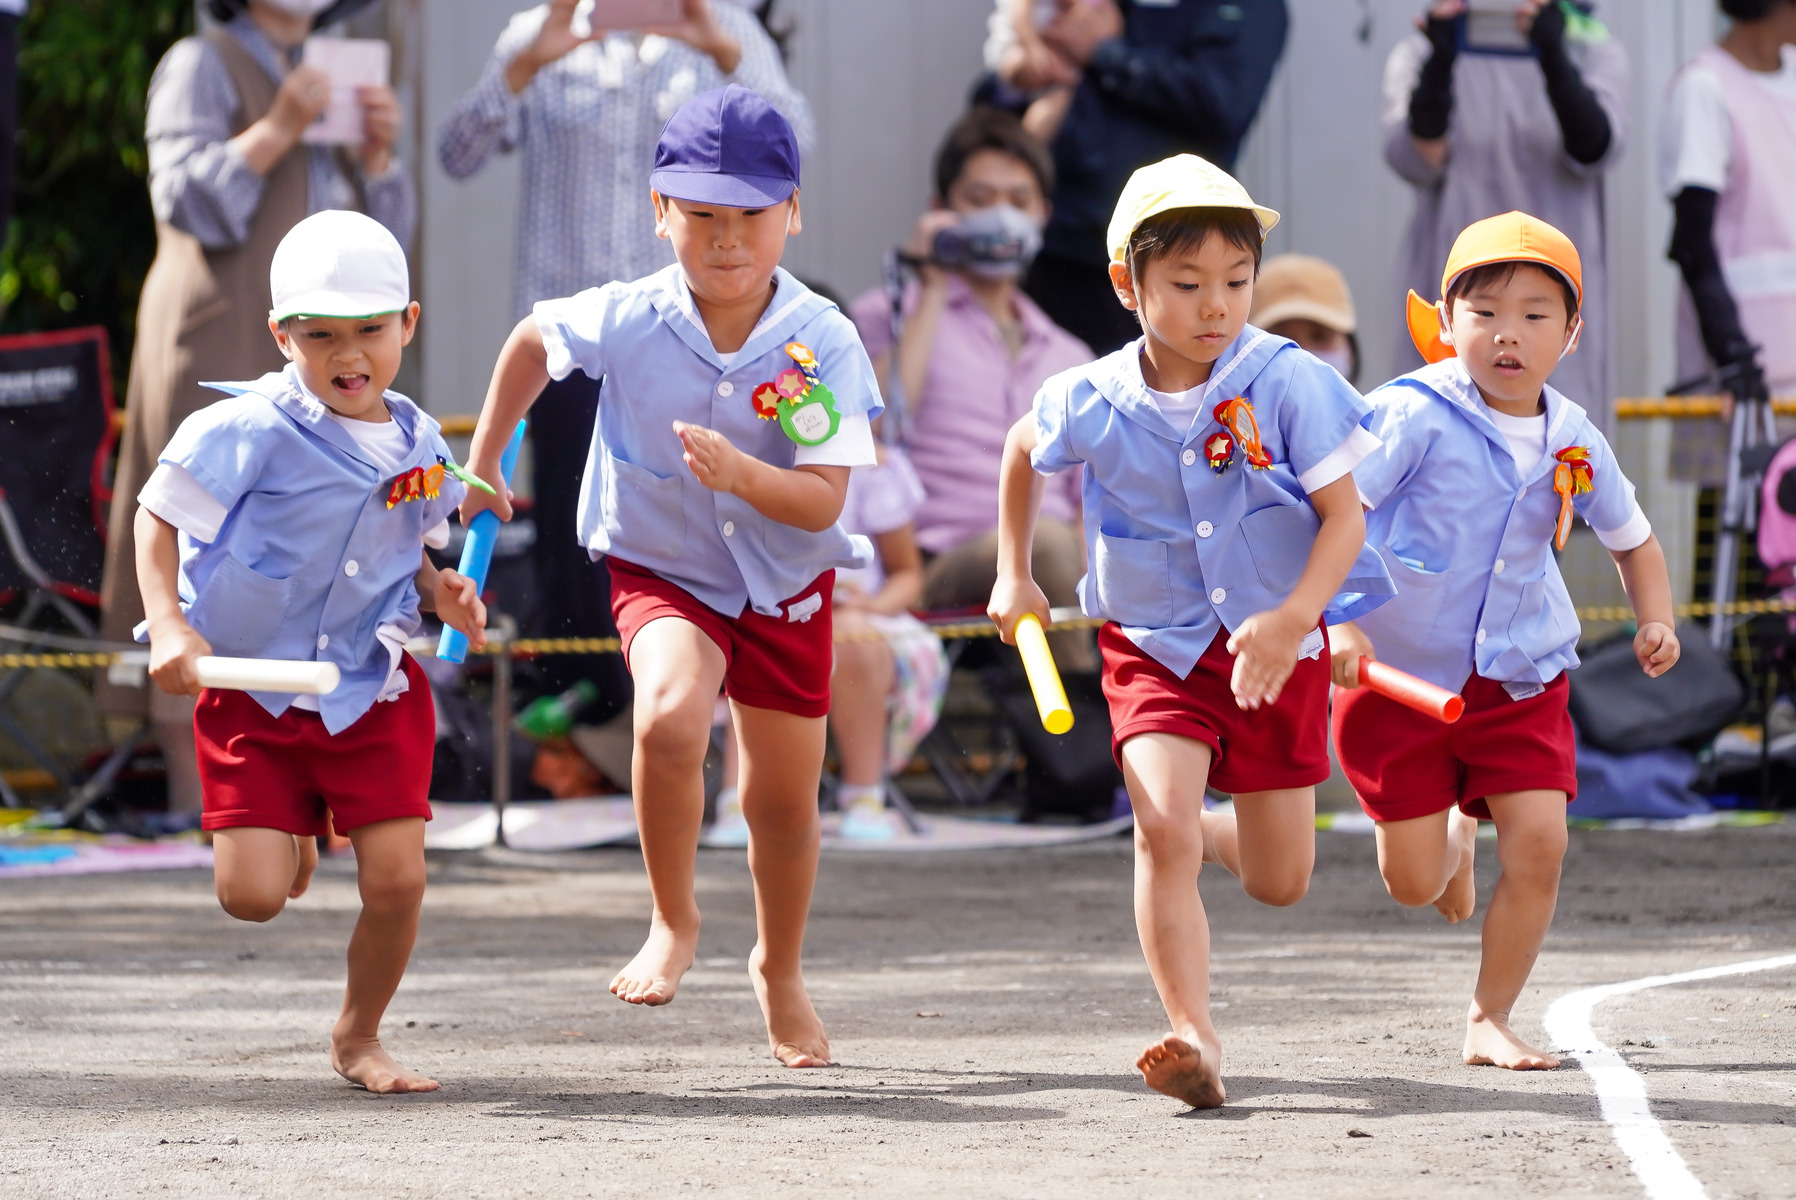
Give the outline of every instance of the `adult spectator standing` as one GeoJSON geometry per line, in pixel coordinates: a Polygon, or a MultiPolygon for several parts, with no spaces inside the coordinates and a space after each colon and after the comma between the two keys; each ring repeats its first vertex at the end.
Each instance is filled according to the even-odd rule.
{"type": "MultiPolygon", "coordinates": [[[[815,142],[811,108],[786,77],[778,46],[752,12],[734,0],[686,0],[681,24],[630,31],[587,28],[575,0],[555,0],[517,13],[502,33],[480,78],[444,121],[438,140],[439,162],[450,177],[464,179],[479,171],[494,153],[521,152],[523,177],[513,285],[514,315],[520,320],[536,303],[612,282],[638,279],[674,262],[670,243],[658,237],[648,196],[656,143],[669,115],[691,96],[736,82],[759,92],[790,121],[804,152],[815,142]]],[[[576,543],[576,508],[601,385],[577,371],[548,385],[531,414],[537,536],[535,560],[544,636],[612,636],[608,577],[603,563],[591,563],[576,543]]],[[[599,684],[605,708],[620,707],[630,695],[628,677],[618,656],[550,659],[545,684],[557,690],[584,676],[599,684]]]]}
{"type": "MultiPolygon", "coordinates": [[[[926,609],[984,603],[996,578],[998,482],[1002,447],[1010,425],[1031,409],[1035,393],[1048,377],[1092,359],[1086,345],[1055,324],[1018,286],[1025,261],[944,266],[933,260],[937,234],[957,226],[970,230],[988,225],[1033,231],[1048,221],[1054,168],[1047,152],[1010,113],[976,107],[950,130],[937,154],[932,207],[918,219],[906,251],[919,276],[903,291],[901,336],[894,364],[891,300],[883,290],[868,291],[851,305],[850,313],[883,379],[897,371],[905,406],[905,448],[926,494],[914,517],[917,544],[928,557],[922,596],[926,609]]],[[[1076,585],[1085,561],[1076,471],[1048,483],[1035,543],[1035,575],[1054,604],[1076,604],[1076,585]]],[[[1088,645],[1061,652],[1063,668],[1096,669],[1088,645]]],[[[1102,301],[1120,309],[1112,294],[1102,301]]]]}
{"type": "MultiPolygon", "coordinates": [[[[1613,396],[1613,334],[1606,252],[1603,174],[1622,152],[1627,136],[1628,61],[1622,47],[1591,14],[1590,5],[1559,0],[1521,0],[1487,47],[1468,36],[1465,0],[1438,0],[1427,9],[1420,31],[1399,42],[1387,60],[1384,87],[1385,160],[1416,191],[1416,206],[1406,243],[1401,281],[1422,296],[1434,298],[1450,246],[1461,230],[1478,220],[1512,210],[1527,212],[1561,229],[1577,245],[1584,267],[1583,331],[1579,351],[1565,359],[1552,376],[1553,385],[1587,409],[1598,426],[1607,430],[1613,396]]],[[[1399,331],[1393,371],[1406,372],[1423,364],[1406,331],[1399,331]]]]}
{"type": "MultiPolygon", "coordinates": [[[[1133,316],[1115,300],[1103,237],[1117,196],[1134,169],[1181,152],[1193,152],[1229,170],[1260,107],[1284,43],[1288,22],[1284,0],[1058,0],[1051,17],[1043,4],[1016,10],[1021,19],[1037,22],[1040,43],[1061,58],[1077,81],[1051,146],[1058,179],[1043,248],[1028,281],[1028,291],[1054,321],[1103,355],[1140,335],[1133,316]]],[[[1024,53],[1003,63],[1012,83],[1028,89],[1055,83],[1060,74],[1037,53],[1024,53]]]]}
{"type": "MultiPolygon", "coordinates": [[[[394,150],[402,120],[391,88],[361,88],[366,138],[356,149],[301,145],[300,137],[329,100],[329,78],[319,70],[297,65],[303,42],[316,25],[330,24],[368,5],[365,0],[207,0],[221,27],[177,42],[160,61],[149,85],[145,126],[151,203],[157,224],[157,252],[144,281],[129,380],[125,430],[116,473],[102,592],[104,637],[126,641],[142,615],[132,531],[137,496],[171,434],[185,418],[219,396],[198,386],[202,370],[208,379],[251,379],[286,365],[267,328],[270,262],[279,240],[306,215],[327,209],[363,210],[407,243],[416,223],[416,193],[394,150]]],[[[191,731],[192,701],[148,689],[102,684],[98,698],[103,712],[152,718],[168,764],[172,807],[197,809],[199,794],[191,731]]]]}
{"type": "MultiPolygon", "coordinates": [[[[1796,0],[1720,0],[1720,9],[1734,22],[1718,45],[1702,50],[1686,65],[1672,83],[1661,148],[1664,181],[1675,211],[1670,257],[1680,266],[1686,287],[1678,312],[1679,379],[1693,379],[1715,371],[1721,387],[1735,395],[1796,393],[1796,179],[1796,0]]],[[[1709,440],[1719,452],[1720,431],[1711,421],[1709,440]]],[[[1720,477],[1718,459],[1703,474],[1720,477]]]]}

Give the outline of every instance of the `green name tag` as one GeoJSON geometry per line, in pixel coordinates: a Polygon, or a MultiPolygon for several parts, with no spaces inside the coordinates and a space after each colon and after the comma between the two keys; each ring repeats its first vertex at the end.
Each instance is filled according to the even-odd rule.
{"type": "Polygon", "coordinates": [[[840,417],[835,407],[833,394],[827,386],[818,381],[809,391],[793,400],[783,402],[779,405],[778,418],[785,433],[795,443],[806,446],[820,445],[835,435],[840,426],[840,417]]]}

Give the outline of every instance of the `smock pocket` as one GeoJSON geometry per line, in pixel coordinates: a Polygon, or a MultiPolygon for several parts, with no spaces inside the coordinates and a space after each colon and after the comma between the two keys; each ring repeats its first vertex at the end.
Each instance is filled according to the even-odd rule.
{"type": "MultiPolygon", "coordinates": [[[[1437,624],[1449,584],[1449,573],[1418,569],[1387,549],[1381,555],[1397,592],[1392,599],[1368,616],[1381,627],[1393,630],[1408,644],[1425,645],[1437,624]]],[[[1361,617],[1358,623],[1365,627],[1368,623],[1368,617],[1361,617]]]]}
{"type": "Polygon", "coordinates": [[[1276,601],[1282,600],[1295,587],[1307,563],[1321,521],[1307,503],[1273,505],[1247,514],[1240,521],[1240,533],[1248,548],[1261,582],[1276,601]]]}
{"type": "Polygon", "coordinates": [[[1103,615],[1123,625],[1153,628],[1166,628],[1172,625],[1172,601],[1170,571],[1170,546],[1166,542],[1118,537],[1099,532],[1095,556],[1096,587],[1103,615]]]}
{"type": "Polygon", "coordinates": [[[602,458],[602,511],[611,552],[627,560],[679,558],[683,550],[685,523],[682,499],[684,482],[679,476],[663,477],[643,467],[617,457],[607,450],[602,458]]]}
{"type": "Polygon", "coordinates": [[[1575,647],[1580,631],[1569,597],[1551,574],[1521,585],[1517,606],[1508,628],[1510,643],[1532,661],[1538,662],[1550,654],[1575,647]]]}
{"type": "Polygon", "coordinates": [[[276,579],[258,572],[226,551],[186,614],[191,624],[211,645],[215,653],[223,656],[256,657],[263,653],[281,632],[294,585],[294,579],[276,579]]]}

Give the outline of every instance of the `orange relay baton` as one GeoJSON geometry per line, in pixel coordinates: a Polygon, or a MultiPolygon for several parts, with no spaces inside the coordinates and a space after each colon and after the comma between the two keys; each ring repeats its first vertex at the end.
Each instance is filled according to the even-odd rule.
{"type": "Polygon", "coordinates": [[[1456,722],[1463,713],[1464,703],[1462,696],[1370,658],[1361,656],[1358,668],[1360,685],[1375,693],[1446,723],[1456,722]]]}

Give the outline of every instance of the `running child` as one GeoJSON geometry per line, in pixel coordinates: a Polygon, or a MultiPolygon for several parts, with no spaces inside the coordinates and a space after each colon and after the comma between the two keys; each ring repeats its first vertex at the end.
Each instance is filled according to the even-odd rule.
{"type": "MultiPolygon", "coordinates": [[[[702,766],[719,688],[729,697],[740,755],[740,802],[747,821],[760,934],[749,967],[775,1056],[788,1067],[829,1065],[829,1041],[802,984],[801,952],[819,847],[818,796],[832,660],[831,594],[835,569],[866,566],[872,548],[837,527],[851,468],[876,462],[869,418],[881,409],[872,369],[849,319],[778,266],[788,235],[800,233],[798,148],[787,121],[756,92],[734,85],[694,97],[673,114],[661,137],[651,180],[659,235],[670,239],[677,262],[654,275],[540,303],[514,330],[500,354],[471,450],[472,469],[496,482],[501,447],[546,383],[578,369],[603,382],[580,508],[580,538],[593,556],[609,555],[613,609],[635,685],[632,790],[654,907],[648,941],[609,985],[620,1000],[666,1005],[693,961],[701,922],[692,885],[703,806],[702,766]]],[[[504,498],[470,492],[463,518],[487,506],[510,517],[504,498]]]]}
{"type": "Polygon", "coordinates": [[[1246,324],[1265,233],[1279,219],[1221,170],[1193,155],[1178,155],[1133,174],[1109,226],[1110,273],[1119,299],[1140,321],[1144,336],[1113,354],[1049,380],[1009,435],[1002,467],[999,575],[989,610],[1007,642],[1023,614],[1049,617],[1045,598],[1032,579],[1029,549],[1045,476],[1084,463],[1083,509],[1090,559],[1079,590],[1084,613],[1107,620],[1098,635],[1117,757],[1135,810],[1136,852],[1135,912],[1142,947],[1173,1032],[1145,1050],[1136,1064],[1150,1087],[1201,1108],[1224,1103],[1220,1043],[1209,1014],[1209,932],[1196,882],[1203,861],[1220,862],[1261,902],[1291,906],[1305,895],[1314,858],[1314,786],[1330,774],[1326,746],[1329,672],[1322,617],[1340,592],[1343,614],[1373,607],[1390,591],[1389,577],[1365,545],[1364,520],[1350,471],[1377,442],[1361,425],[1371,409],[1335,371],[1298,346],[1246,324]],[[1236,796],[1234,817],[1204,813],[1206,783],[1236,796]]]}
{"type": "Polygon", "coordinates": [[[1564,547],[1574,512],[1587,520],[1612,556],[1639,622],[1633,650],[1649,677],[1674,666],[1680,652],[1664,555],[1604,437],[1579,406],[1545,383],[1562,357],[1578,348],[1582,278],[1578,252],[1560,230],[1513,211],[1466,227],[1448,257],[1438,305],[1409,294],[1409,328],[1428,365],[1374,391],[1372,428],[1383,442],[1354,472],[1369,516],[1369,537],[1398,583],[1398,596],[1377,612],[1331,629],[1336,696],[1332,727],[1337,756],[1376,828],[1381,873],[1391,897],[1408,906],[1434,905],[1453,923],[1472,915],[1474,843],[1479,818],[1495,822],[1501,875],[1484,922],[1482,963],[1467,1018],[1464,1062],[1518,1069],[1554,1068],[1560,1060],[1528,1044],[1511,1029],[1511,1015],[1553,918],[1566,839],[1565,805],[1577,788],[1566,671],[1578,666],[1579,625],[1552,550],[1564,547]],[[1464,714],[1449,726],[1356,687],[1362,654],[1464,694],[1464,714]]]}
{"type": "Polygon", "coordinates": [[[432,567],[423,547],[447,542],[447,519],[463,491],[436,422],[405,398],[388,390],[418,323],[404,253],[387,229],[359,213],[326,210],[295,225],[278,246],[271,267],[270,331],[292,365],[251,382],[209,384],[228,395],[183,421],[140,494],[136,525],[137,567],[147,618],[136,634],[150,643],[150,675],[164,692],[199,696],[194,719],[203,794],[202,827],[213,832],[217,897],[237,919],[266,923],[306,890],[317,859],[316,838],[333,825],[353,843],[363,908],[350,941],[345,1005],[331,1035],[331,1064],[342,1076],[375,1092],[433,1091],[437,1082],[402,1067],[381,1047],[378,1027],[414,947],[425,880],[424,836],[435,734],[434,708],[425,677],[403,648],[427,608],[483,646],[485,612],[471,579],[432,567]],[[342,682],[323,697],[201,689],[195,660],[213,654],[335,663],[342,682]]]}

